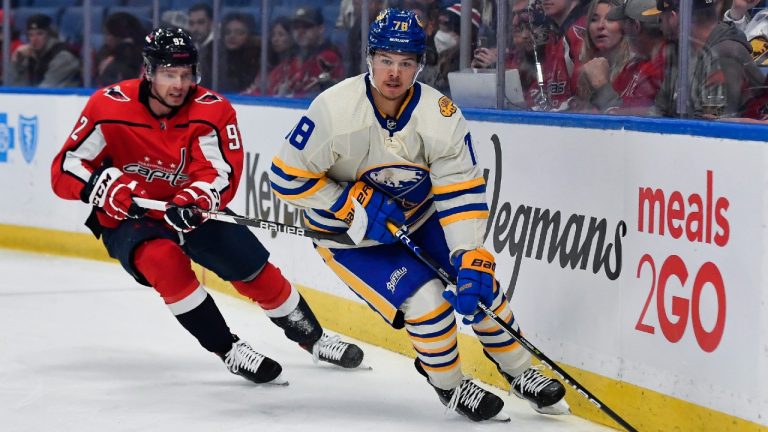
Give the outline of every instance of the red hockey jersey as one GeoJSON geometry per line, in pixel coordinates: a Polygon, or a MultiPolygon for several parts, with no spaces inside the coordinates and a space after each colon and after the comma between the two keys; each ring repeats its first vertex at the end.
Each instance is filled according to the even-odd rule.
{"type": "MultiPolygon", "coordinates": [[[[63,147],[52,162],[51,179],[54,192],[63,199],[81,199],[81,192],[95,169],[104,164],[117,167],[146,190],[149,198],[167,201],[188,184],[197,181],[210,183],[220,192],[222,207],[226,207],[236,192],[242,170],[243,158],[242,143],[235,111],[227,100],[207,89],[199,86],[191,92],[185,104],[164,117],[157,117],[149,110],[149,83],[141,79],[131,79],[100,90],[92,95],[63,147]]],[[[119,223],[99,210],[98,219],[102,226],[113,227],[119,223]]]]}

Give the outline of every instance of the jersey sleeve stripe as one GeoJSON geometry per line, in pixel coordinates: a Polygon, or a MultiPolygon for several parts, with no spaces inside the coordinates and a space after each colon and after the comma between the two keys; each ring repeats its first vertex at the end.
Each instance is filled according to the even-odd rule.
{"type": "Polygon", "coordinates": [[[482,177],[478,177],[478,178],[464,182],[440,186],[433,185],[432,190],[433,194],[437,195],[450,193],[460,191],[471,189],[485,184],[485,179],[482,177]]]}
{"type": "Polygon", "coordinates": [[[62,166],[63,171],[72,174],[84,182],[88,181],[91,175],[91,171],[83,165],[83,161],[93,161],[105,149],[106,142],[102,133],[100,125],[97,125],[81,143],[74,149],[66,152],[63,159],[62,166]]]}
{"type": "Polygon", "coordinates": [[[462,221],[462,220],[479,219],[486,220],[489,215],[489,211],[470,211],[472,212],[467,212],[455,214],[451,216],[439,219],[441,226],[446,226],[455,222],[462,221]]]}
{"type": "Polygon", "coordinates": [[[482,202],[483,203],[474,203],[453,207],[439,211],[439,215],[441,219],[449,217],[457,214],[475,211],[483,211],[488,212],[488,208],[486,203],[482,202]]]}
{"type": "Polygon", "coordinates": [[[311,228],[326,232],[332,232],[337,233],[344,232],[349,228],[345,225],[344,227],[327,225],[318,221],[306,212],[305,211],[304,217],[305,221],[311,228]]]}
{"type": "Polygon", "coordinates": [[[288,165],[278,157],[274,157],[272,163],[279,168],[286,174],[305,178],[321,178],[325,176],[325,173],[315,173],[305,170],[298,168],[292,167],[288,165]]]}
{"type": "Polygon", "coordinates": [[[320,189],[327,184],[327,178],[321,178],[319,179],[314,179],[306,181],[299,188],[284,188],[272,182],[272,187],[273,193],[282,199],[293,200],[307,197],[315,194],[320,189]]]}
{"type": "Polygon", "coordinates": [[[276,175],[282,179],[290,182],[294,180],[298,177],[295,176],[286,174],[282,169],[273,163],[271,166],[271,171],[276,175]]]}
{"type": "Polygon", "coordinates": [[[230,184],[229,177],[232,172],[232,168],[226,159],[220,147],[220,140],[218,134],[215,129],[209,134],[198,138],[200,148],[205,158],[217,172],[217,176],[210,183],[220,192],[228,188],[230,184]]]}
{"type": "Polygon", "coordinates": [[[482,183],[482,185],[474,187],[453,192],[436,194],[434,196],[435,201],[443,201],[452,199],[460,196],[466,194],[485,193],[486,189],[486,185],[482,183]]]}

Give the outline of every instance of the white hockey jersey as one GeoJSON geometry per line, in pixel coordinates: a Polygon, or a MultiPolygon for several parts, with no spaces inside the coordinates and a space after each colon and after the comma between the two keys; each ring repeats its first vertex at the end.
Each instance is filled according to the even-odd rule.
{"type": "MultiPolygon", "coordinates": [[[[408,227],[414,232],[436,210],[451,252],[461,249],[473,249],[482,246],[488,212],[485,191],[485,183],[465,120],[453,102],[433,88],[417,82],[410,90],[397,117],[388,117],[375,108],[367,73],[346,79],[317,96],[305,114],[287,137],[272,164],[270,175],[273,191],[278,197],[304,210],[304,220],[310,229],[332,232],[344,232],[349,226],[335,217],[331,209],[340,208],[346,199],[343,187],[352,182],[363,180],[395,199],[406,213],[408,227]]],[[[322,246],[344,247],[327,241],[318,241],[322,246]]],[[[360,246],[377,244],[371,240],[365,240],[360,246]]]]}

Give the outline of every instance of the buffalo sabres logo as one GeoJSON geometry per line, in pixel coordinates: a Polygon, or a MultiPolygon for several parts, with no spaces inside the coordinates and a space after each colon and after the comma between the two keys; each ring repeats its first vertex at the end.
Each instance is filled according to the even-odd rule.
{"type": "Polygon", "coordinates": [[[19,116],[18,130],[22,154],[25,160],[28,164],[31,163],[35,155],[38,141],[38,120],[37,116],[27,117],[19,116]]]}
{"type": "Polygon", "coordinates": [[[457,110],[451,99],[443,95],[438,102],[440,113],[445,117],[451,117],[457,110]]]}
{"type": "Polygon", "coordinates": [[[210,92],[206,92],[206,93],[199,97],[200,98],[195,99],[196,102],[204,104],[212,104],[217,102],[221,102],[222,100],[220,97],[210,92]]]}
{"type": "Polygon", "coordinates": [[[406,211],[415,208],[427,198],[430,193],[431,187],[431,182],[429,178],[428,171],[423,168],[417,166],[399,165],[392,165],[374,168],[363,175],[370,183],[387,195],[395,199],[406,211]]]}
{"type": "Polygon", "coordinates": [[[114,100],[122,102],[126,102],[131,100],[121,91],[120,86],[112,86],[114,87],[109,87],[104,90],[104,95],[114,100]]]}
{"type": "Polygon", "coordinates": [[[379,13],[376,18],[375,21],[379,21],[383,20],[386,16],[387,15],[387,11],[385,10],[380,12],[379,13]]]}

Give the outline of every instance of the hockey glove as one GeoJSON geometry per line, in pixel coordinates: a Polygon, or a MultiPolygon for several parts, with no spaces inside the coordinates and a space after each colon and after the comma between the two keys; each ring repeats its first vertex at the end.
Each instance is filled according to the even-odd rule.
{"type": "Polygon", "coordinates": [[[103,167],[94,171],[86,185],[81,192],[81,200],[103,209],[109,216],[118,220],[123,220],[127,218],[138,218],[143,216],[149,211],[132,202],[132,197],[146,197],[147,193],[136,181],[123,174],[120,169],[113,167],[103,167]]]}
{"type": "Polygon", "coordinates": [[[494,258],[491,253],[482,248],[462,252],[454,256],[452,260],[458,272],[456,292],[447,290],[443,292],[443,296],[454,308],[459,314],[464,315],[463,324],[474,324],[483,320],[487,315],[483,312],[478,310],[477,306],[480,301],[487,307],[491,307],[494,297],[496,281],[494,273],[495,269],[494,258]]]}
{"type": "Polygon", "coordinates": [[[361,181],[348,185],[341,197],[347,197],[341,204],[339,209],[331,208],[336,217],[350,225],[349,231],[353,232],[358,229],[364,227],[365,237],[380,243],[392,243],[398,240],[387,228],[387,220],[398,226],[404,225],[405,215],[396,202],[389,200],[385,194],[377,191],[371,186],[361,181]],[[365,211],[360,211],[361,206],[365,211]]]}
{"type": "Polygon", "coordinates": [[[164,218],[168,224],[178,231],[183,232],[188,232],[200,226],[208,218],[199,210],[208,211],[217,211],[220,203],[220,196],[218,192],[211,184],[203,182],[194,182],[188,187],[179,192],[168,204],[166,209],[164,218]]]}

